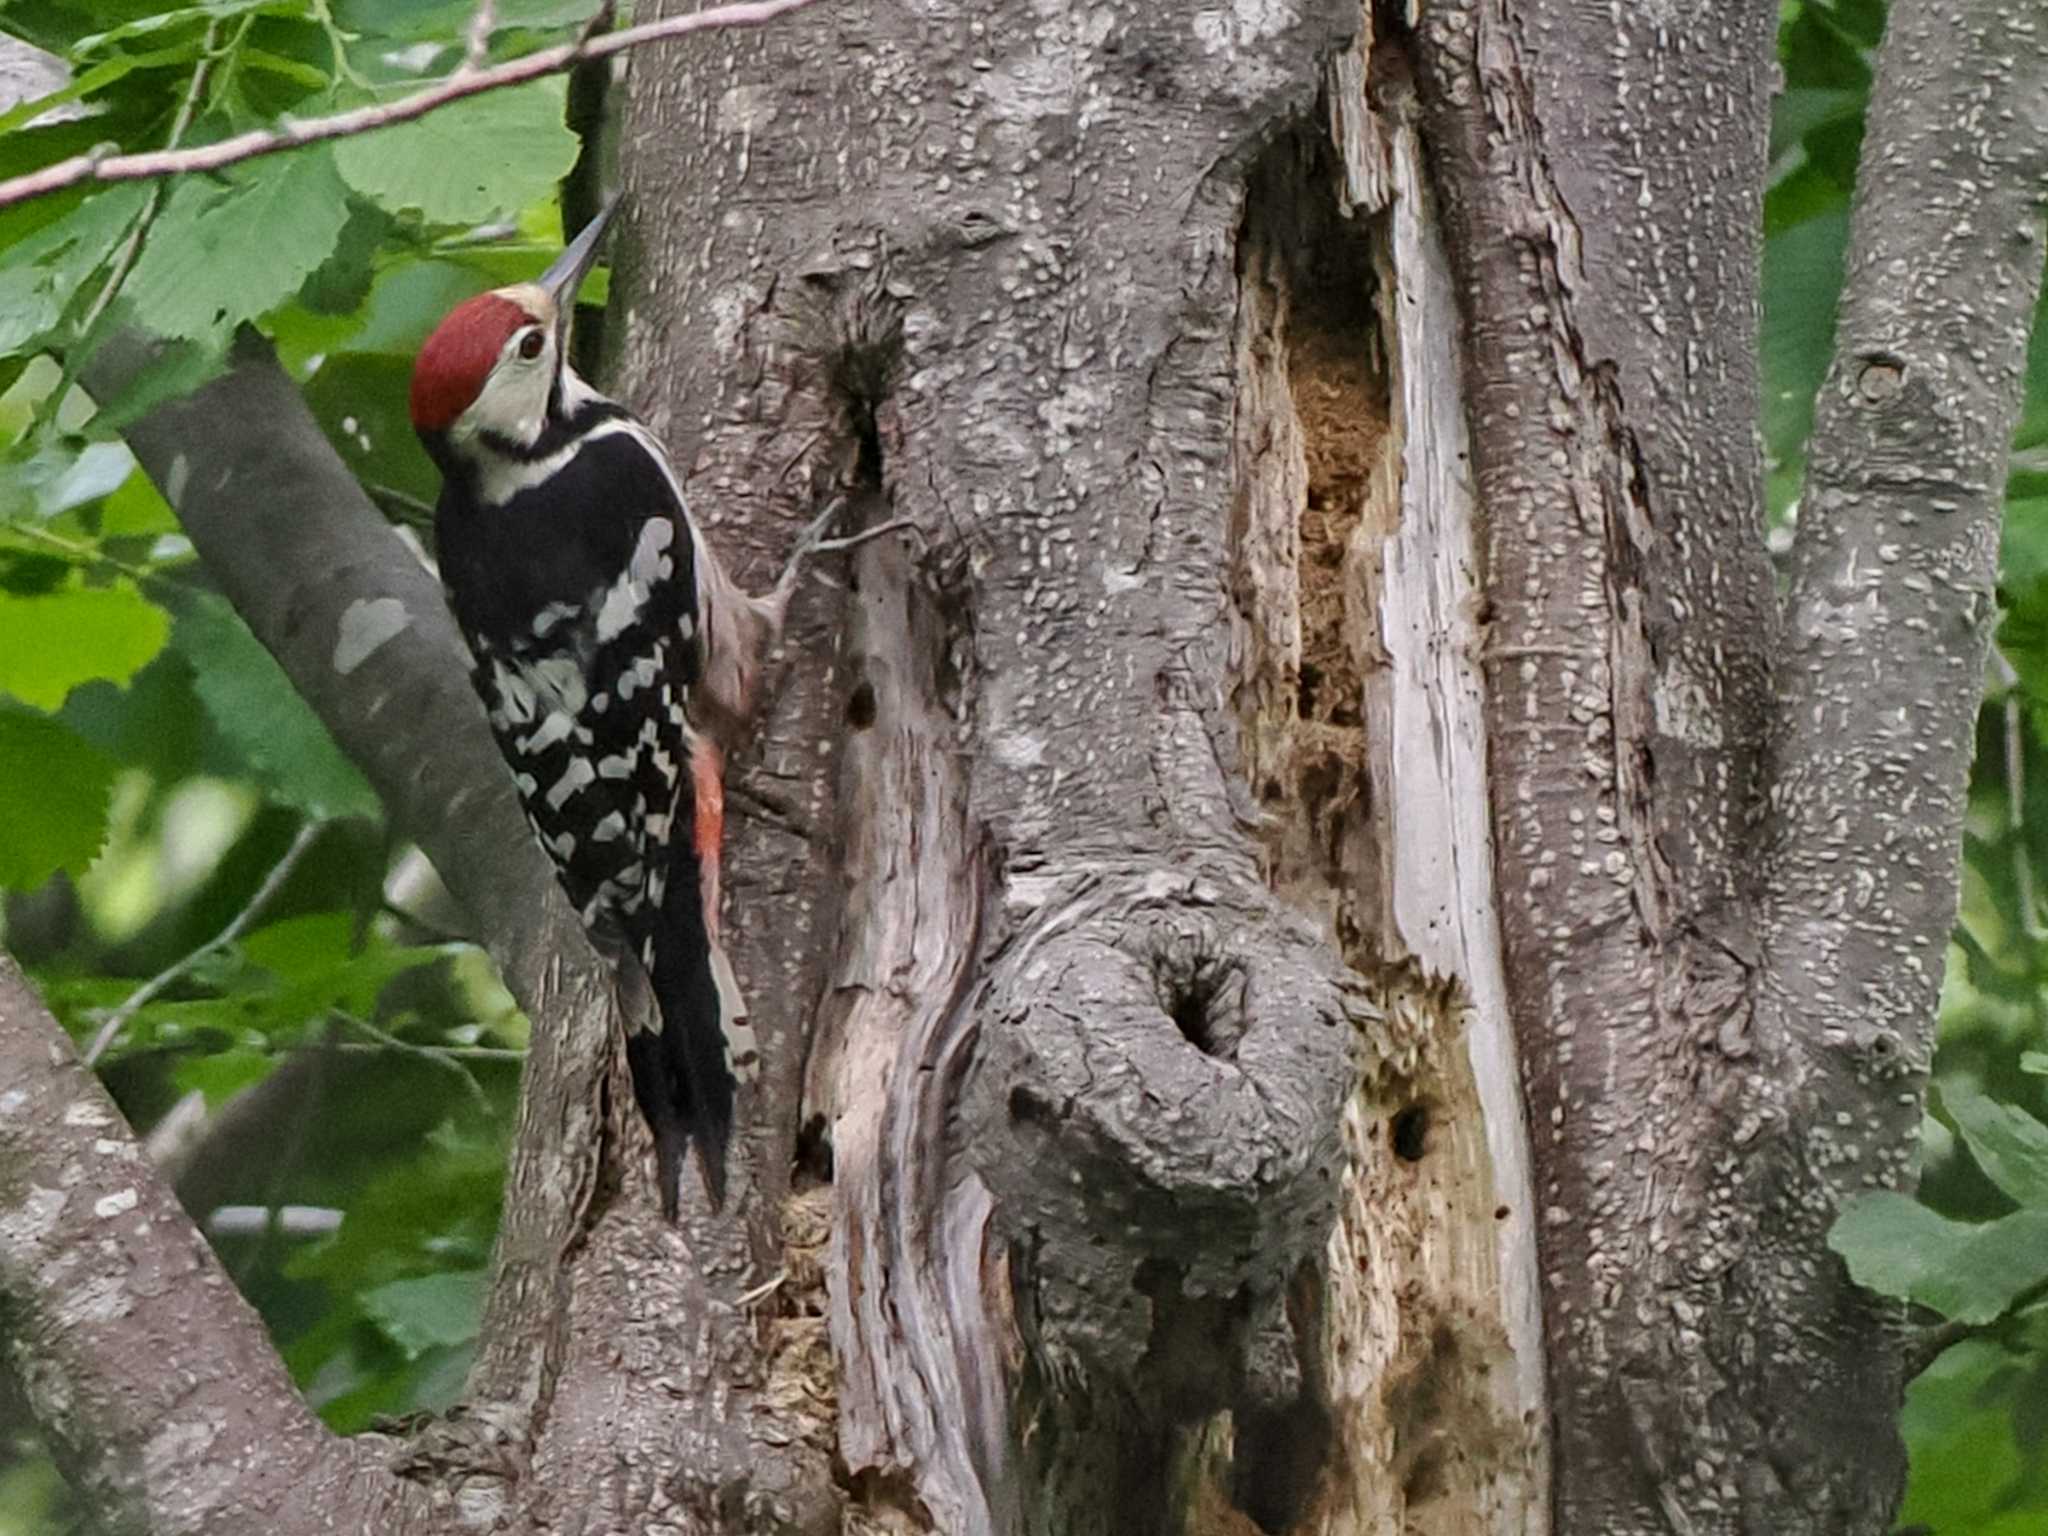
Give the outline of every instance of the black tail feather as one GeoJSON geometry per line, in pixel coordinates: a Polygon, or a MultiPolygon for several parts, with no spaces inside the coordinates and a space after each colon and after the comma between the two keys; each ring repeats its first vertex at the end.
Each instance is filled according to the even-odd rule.
{"type": "Polygon", "coordinates": [[[727,1158],[734,1121],[735,1086],[727,1056],[721,997],[714,978],[708,942],[699,930],[669,935],[673,942],[657,944],[654,985],[661,1021],[660,1035],[646,1029],[628,1038],[627,1053],[637,1102],[655,1137],[660,1194],[664,1215],[673,1222],[678,1212],[682,1165],[693,1143],[713,1211],[723,1207],[727,1184],[727,1158]]]}

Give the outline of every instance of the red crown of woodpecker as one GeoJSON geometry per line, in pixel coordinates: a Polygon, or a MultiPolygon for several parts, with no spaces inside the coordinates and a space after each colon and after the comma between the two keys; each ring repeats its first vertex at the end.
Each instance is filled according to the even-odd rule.
{"type": "Polygon", "coordinates": [[[450,312],[424,344],[416,361],[410,388],[410,415],[417,431],[446,431],[475,400],[511,335],[520,328],[537,323],[542,317],[530,314],[524,306],[500,292],[488,292],[469,299],[450,312]]]}

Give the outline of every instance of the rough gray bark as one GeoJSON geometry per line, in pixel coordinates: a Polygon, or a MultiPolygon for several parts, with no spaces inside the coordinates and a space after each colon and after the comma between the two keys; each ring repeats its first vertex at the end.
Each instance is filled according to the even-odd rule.
{"type": "MultiPolygon", "coordinates": [[[[1253,14],[1003,7],[943,20],[850,4],[656,77],[636,75],[625,139],[632,222],[614,328],[624,390],[672,441],[690,443],[696,512],[766,565],[809,499],[832,486],[924,530],[916,561],[883,546],[857,558],[843,647],[797,630],[792,684],[744,782],[771,785],[776,807],[729,865],[743,972],[786,980],[764,1003],[772,1062],[802,1048],[801,1000],[825,987],[806,1072],[805,1131],[834,1216],[829,1319],[841,1373],[837,1444],[863,1511],[924,1507],[940,1529],[1120,1530],[1258,1518],[1275,1529],[1525,1530],[1541,1519],[1541,1391],[1522,1141],[1491,938],[1476,688],[1455,658],[1472,643],[1470,517],[1430,446],[1404,490],[1387,354],[1402,347],[1404,406],[1435,431],[1457,415],[1448,334],[1425,335],[1391,298],[1390,241],[1428,248],[1411,138],[1398,216],[1389,149],[1346,140],[1366,117],[1360,11],[1340,4],[1253,14]],[[1372,591],[1342,625],[1302,586],[1304,497],[1327,494],[1327,535],[1372,562],[1412,508],[1401,568],[1442,595],[1413,601],[1384,645],[1372,591]],[[1372,689],[1372,726],[1304,719],[1305,644],[1329,669],[1332,696],[1372,689]],[[1462,875],[1397,836],[1448,814],[1478,838],[1462,875]],[[1346,180],[1379,189],[1346,223],[1346,180]],[[1414,1165],[1393,1149],[1395,1123],[1414,1127],[1414,1165]],[[1369,415],[1331,412],[1331,387],[1369,415]],[[1327,460],[1381,468],[1326,477],[1327,460]]],[[[1404,302],[1447,320],[1441,282],[1419,254],[1404,302]]]]}
{"type": "Polygon", "coordinates": [[[344,1441],[328,1433],[300,1400],[257,1318],[146,1157],[113,1104],[9,958],[0,953],[0,1274],[6,1359],[66,1476],[102,1517],[109,1536],[146,1532],[186,1536],[397,1529],[426,1503],[423,1491],[374,1473],[387,1450],[379,1436],[344,1441]]]}
{"type": "MultiPolygon", "coordinates": [[[[797,604],[783,686],[734,772],[728,919],[765,1048],[726,1217],[661,1224],[613,1046],[612,998],[508,794],[432,581],[369,509],[261,349],[131,436],[220,582],[461,897],[536,1028],[472,1403],[404,1443],[326,1437],[217,1285],[174,1318],[219,1389],[264,1405],[276,1466],[220,1426],[215,1470],[137,1484],[124,1457],[170,1415],[81,1424],[70,1391],[162,1390],[134,1373],[172,1315],[116,1277],[78,1294],[132,1305],[134,1330],[81,1328],[42,1257],[94,1254],[86,1205],[17,1243],[45,1187],[121,1196],[74,1172],[91,1128],[113,1179],[134,1169],[94,1099],[10,974],[0,1036],[31,1096],[0,1099],[0,1274],[42,1410],[117,1529],[910,1532],[1877,1532],[1893,1492],[1896,1371],[1821,1240],[1844,1181],[1894,1172],[1932,1014],[1925,950],[1946,930],[1967,690],[1986,558],[2039,244],[1936,238],[1982,225],[2018,231],[2042,146],[2008,141],[2042,38],[1990,0],[1961,28],[1899,0],[1870,163],[1948,190],[1941,230],[1867,195],[1791,617],[1796,662],[1771,686],[1773,600],[1756,530],[1754,303],[1771,12],[1445,0],[1412,32],[1391,8],[999,5],[941,17],[852,2],[634,69],[621,155],[633,196],[609,340],[619,389],[679,451],[699,516],[742,570],[770,571],[821,493],[849,491],[859,522],[912,517],[922,538],[874,542],[797,604]],[[1871,774],[1830,770],[1838,692],[1874,675],[1938,731],[1854,742],[1871,774]],[[1940,812],[1904,844],[1882,835],[1905,776],[1940,812]],[[1835,903],[1825,856],[1874,827],[1850,901],[1835,903]],[[1895,265],[1929,287],[1887,299],[1895,265]],[[1894,104],[1909,76],[1952,84],[1894,104]]],[[[138,1253],[206,1270],[169,1193],[137,1175],[138,1253]]]]}
{"type": "Polygon", "coordinates": [[[1896,4],[1872,113],[1839,369],[1814,444],[1816,517],[1780,643],[1758,528],[1754,329],[1757,245],[1775,6],[1620,9],[1477,0],[1428,8],[1414,37],[1423,117],[1463,284],[1478,485],[1490,513],[1490,708],[1509,982],[1536,1140],[1560,1531],[1821,1532],[1881,1530],[1904,1472],[1893,1425],[1901,1379],[1880,1308],[1851,1288],[1823,1241],[1840,1194],[1897,1177],[1909,1160],[1955,886],[1960,804],[1990,605],[1997,508],[2042,248],[2027,207],[2040,167],[2040,20],[2020,6],[1896,4]],[[1885,411],[1922,427],[1907,449],[1879,443],[1885,411]],[[1794,648],[1773,715],[1766,670],[1781,643],[1794,648]]]}

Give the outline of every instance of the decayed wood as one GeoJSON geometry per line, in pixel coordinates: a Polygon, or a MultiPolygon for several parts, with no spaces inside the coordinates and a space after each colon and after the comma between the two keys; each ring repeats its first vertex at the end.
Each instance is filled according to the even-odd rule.
{"type": "Polygon", "coordinates": [[[1240,241],[1237,588],[1244,633],[1236,694],[1276,888],[1321,918],[1350,961],[1373,978],[1392,1050],[1363,1076],[1345,1111],[1347,1170],[1321,1294],[1317,1393],[1325,1419],[1275,1422],[1266,1434],[1310,1470],[1305,1494],[1282,1488],[1289,1460],[1268,1463],[1256,1507],[1266,1527],[1323,1531],[1522,1532],[1547,1528],[1543,1383],[1526,1146],[1494,930],[1474,531],[1464,444],[1453,300],[1410,130],[1367,99],[1361,47],[1330,66],[1327,146],[1312,131],[1272,152],[1256,177],[1240,241]]]}
{"type": "Polygon", "coordinates": [[[889,1508],[915,1499],[940,1531],[1000,1530],[1015,1515],[1004,1503],[1008,1438],[1002,1346],[1009,1335],[1007,1268],[990,1225],[990,1193],[962,1152],[954,1121],[966,1061],[975,1044],[971,1000],[986,887],[986,851],[971,826],[947,665],[962,637],[905,548],[882,542],[860,555],[846,632],[846,737],[838,786],[846,887],[831,983],[818,1019],[803,1115],[829,1138],[832,1163],[829,1305],[839,1370],[839,1455],[868,1476],[865,1504],[889,1508]]]}

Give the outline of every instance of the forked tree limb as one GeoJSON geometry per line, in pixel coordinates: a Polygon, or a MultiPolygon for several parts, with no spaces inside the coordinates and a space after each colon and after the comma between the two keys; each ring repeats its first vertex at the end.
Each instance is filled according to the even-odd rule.
{"type": "Polygon", "coordinates": [[[0,953],[0,1296],[7,1358],[65,1475],[109,1531],[147,1530],[173,1536],[259,1536],[306,1529],[416,1530],[427,1503],[425,1490],[377,1472],[389,1445],[377,1436],[342,1441],[316,1420],[289,1379],[269,1337],[71,1042],[9,957],[0,953]]]}

